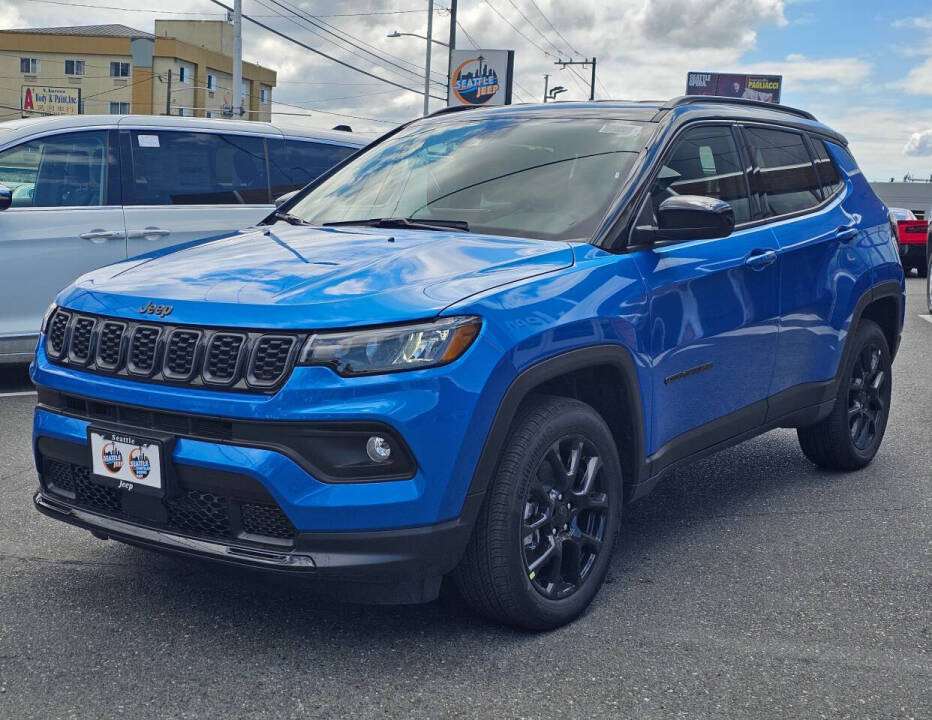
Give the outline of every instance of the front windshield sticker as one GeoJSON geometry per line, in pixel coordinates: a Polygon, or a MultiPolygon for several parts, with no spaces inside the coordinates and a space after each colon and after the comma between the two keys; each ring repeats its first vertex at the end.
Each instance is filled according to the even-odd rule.
{"type": "Polygon", "coordinates": [[[139,147],[143,147],[156,148],[160,147],[159,141],[159,137],[156,135],[138,135],[138,143],[139,147]]]}

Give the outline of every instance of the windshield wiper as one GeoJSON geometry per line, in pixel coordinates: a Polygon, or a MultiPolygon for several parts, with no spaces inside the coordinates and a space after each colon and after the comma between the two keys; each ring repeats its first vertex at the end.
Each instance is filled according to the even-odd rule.
{"type": "Polygon", "coordinates": [[[469,232],[469,225],[467,221],[444,219],[420,219],[399,217],[397,218],[376,218],[357,220],[326,222],[324,226],[358,225],[383,228],[404,228],[428,230],[454,230],[469,232]]]}
{"type": "Polygon", "coordinates": [[[288,223],[294,225],[309,225],[309,223],[299,217],[287,212],[277,211],[271,216],[274,218],[288,223]]]}

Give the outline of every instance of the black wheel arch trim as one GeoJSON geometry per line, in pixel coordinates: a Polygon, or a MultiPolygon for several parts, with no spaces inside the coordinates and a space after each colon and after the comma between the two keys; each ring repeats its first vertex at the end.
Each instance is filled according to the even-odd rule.
{"type": "Polygon", "coordinates": [[[495,472],[502,450],[520,406],[536,388],[548,381],[571,372],[607,365],[617,369],[624,377],[624,390],[632,418],[635,460],[634,464],[636,477],[624,479],[626,486],[639,484],[643,479],[645,468],[644,416],[636,367],[630,351],[622,345],[610,344],[601,344],[568,351],[542,360],[519,373],[506,390],[493,419],[474,472],[467,496],[484,493],[495,472]]]}

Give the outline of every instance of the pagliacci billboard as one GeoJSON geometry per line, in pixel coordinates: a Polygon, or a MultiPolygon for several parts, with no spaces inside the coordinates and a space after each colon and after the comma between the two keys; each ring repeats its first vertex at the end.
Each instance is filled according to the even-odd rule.
{"type": "Polygon", "coordinates": [[[454,49],[450,54],[450,63],[448,101],[448,106],[475,105],[506,105],[512,103],[512,85],[514,58],[514,50],[494,50],[454,49]]]}
{"type": "Polygon", "coordinates": [[[729,74],[723,73],[696,72],[688,72],[686,95],[718,96],[749,99],[775,103],[779,103],[782,89],[782,76],[774,75],[729,74]]]}
{"type": "Polygon", "coordinates": [[[24,114],[32,112],[41,114],[66,115],[76,115],[80,113],[81,101],[81,88],[68,88],[28,85],[23,85],[21,91],[21,109],[24,114]]]}

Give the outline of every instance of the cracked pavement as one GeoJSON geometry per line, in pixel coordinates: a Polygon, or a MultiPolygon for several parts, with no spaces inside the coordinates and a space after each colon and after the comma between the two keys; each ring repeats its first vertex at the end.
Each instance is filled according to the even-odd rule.
{"type": "MultiPolygon", "coordinates": [[[[45,518],[30,507],[36,481],[29,448],[33,396],[0,397],[0,718],[132,717],[371,718],[507,717],[770,718],[932,718],[932,323],[923,320],[925,282],[911,278],[903,343],[894,367],[892,416],[876,462],[854,474],[820,471],[804,459],[792,430],[777,430],[682,470],[629,510],[608,582],[585,617],[564,629],[537,635],[503,629],[473,616],[451,592],[425,606],[373,607],[340,604],[316,596],[308,582],[167,557],[93,538],[89,533],[45,518]]],[[[23,372],[0,370],[0,393],[27,389],[23,372]]]]}

